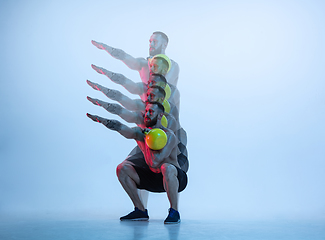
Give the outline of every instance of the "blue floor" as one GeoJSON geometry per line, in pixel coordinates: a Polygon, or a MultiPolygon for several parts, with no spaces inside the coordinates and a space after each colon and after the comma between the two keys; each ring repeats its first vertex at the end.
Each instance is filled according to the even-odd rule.
{"type": "Polygon", "coordinates": [[[154,219],[147,222],[120,222],[118,219],[110,220],[69,221],[63,220],[40,220],[0,221],[0,240],[63,240],[77,240],[90,239],[94,240],[115,239],[177,239],[181,240],[196,239],[209,239],[272,240],[325,240],[325,221],[283,221],[279,222],[271,221],[260,221],[256,222],[252,221],[199,221],[183,219],[181,223],[176,225],[163,225],[163,219],[159,220],[154,219]]]}

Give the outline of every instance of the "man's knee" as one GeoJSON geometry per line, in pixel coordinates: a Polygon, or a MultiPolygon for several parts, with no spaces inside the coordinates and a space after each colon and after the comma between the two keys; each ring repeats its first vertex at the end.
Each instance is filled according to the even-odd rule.
{"type": "Polygon", "coordinates": [[[126,161],[124,161],[117,166],[116,171],[117,177],[119,178],[125,175],[129,175],[128,174],[132,169],[133,168],[131,163],[125,160],[126,161]]]}
{"type": "Polygon", "coordinates": [[[177,177],[177,170],[175,166],[171,164],[167,163],[164,163],[161,167],[161,171],[164,178],[168,180],[169,179],[175,177],[177,177]]]}

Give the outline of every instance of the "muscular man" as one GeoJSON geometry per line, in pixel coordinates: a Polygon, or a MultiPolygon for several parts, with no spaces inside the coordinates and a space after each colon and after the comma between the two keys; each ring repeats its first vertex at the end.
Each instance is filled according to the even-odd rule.
{"type": "MultiPolygon", "coordinates": [[[[93,69],[99,73],[104,75],[111,79],[114,82],[124,87],[128,91],[133,94],[139,95],[142,100],[145,101],[145,97],[146,87],[150,80],[150,76],[153,74],[158,74],[164,76],[171,66],[170,60],[165,54],[160,54],[153,57],[150,62],[150,74],[148,75],[149,79],[148,79],[146,84],[142,82],[137,83],[125,77],[124,75],[112,72],[104,68],[97,66],[93,64],[91,65],[93,69]]],[[[171,84],[168,84],[170,88],[171,94],[168,101],[176,106],[178,111],[180,106],[180,94],[177,88],[171,84]]]]}
{"type": "MultiPolygon", "coordinates": [[[[98,90],[102,92],[108,97],[113,100],[117,101],[122,104],[126,108],[124,108],[117,104],[108,103],[100,100],[87,97],[89,101],[96,105],[101,106],[111,113],[118,115],[126,121],[130,123],[135,123],[141,127],[143,123],[143,115],[145,108],[145,102],[143,102],[139,99],[132,100],[125,96],[117,90],[112,90],[87,80],[87,82],[93,89],[98,90]],[[128,111],[131,109],[137,111],[128,111]]],[[[181,167],[186,173],[189,166],[187,157],[186,140],[186,136],[185,138],[181,136],[182,131],[179,126],[179,122],[174,118],[179,116],[176,107],[172,106],[171,109],[170,114],[165,113],[167,120],[168,126],[176,135],[178,139],[178,160],[181,167]]],[[[162,88],[166,86],[166,80],[162,75],[152,74],[148,84],[147,97],[146,101],[156,101],[160,103],[164,103],[165,92],[162,88]]],[[[137,146],[130,153],[124,163],[127,164],[131,161],[139,163],[140,165],[143,157],[137,146]]]]}
{"type": "MultiPolygon", "coordinates": [[[[113,100],[117,101],[123,105],[127,109],[122,109],[120,105],[101,102],[104,103],[101,105],[100,101],[96,99],[92,101],[90,97],[87,99],[96,104],[105,107],[106,110],[114,114],[120,115],[125,121],[140,124],[141,114],[137,112],[144,112],[145,107],[145,103],[139,99],[134,100],[129,98],[116,90],[109,89],[91,81],[87,80],[87,82],[93,89],[98,90],[102,92],[109,98],[113,100]],[[126,110],[134,110],[134,112],[128,111],[126,110]]],[[[168,121],[168,127],[172,129],[176,135],[178,139],[178,148],[179,146],[178,157],[179,163],[182,168],[186,173],[189,167],[187,148],[186,150],[187,139],[186,132],[181,128],[179,124],[178,113],[177,107],[170,103],[170,110],[169,114],[165,114],[168,121]]],[[[153,101],[157,101],[161,103],[165,104],[164,97],[155,93],[157,91],[149,88],[154,86],[158,86],[163,88],[166,86],[166,82],[165,78],[161,75],[157,74],[151,74],[148,83],[149,93],[147,89],[147,96],[146,100],[153,101]]],[[[129,161],[137,161],[138,163],[138,158],[142,158],[141,154],[138,154],[140,149],[136,148],[131,151],[126,160],[129,161]]]]}
{"type": "Polygon", "coordinates": [[[166,132],[167,138],[167,143],[163,149],[159,150],[151,150],[145,142],[145,129],[138,127],[130,128],[115,120],[110,120],[88,114],[86,115],[93,120],[103,124],[108,128],[116,131],[126,138],[131,139],[135,139],[145,158],[145,166],[118,165],[117,170],[117,176],[122,186],[129,196],[134,206],[134,211],[125,216],[121,217],[120,220],[149,220],[148,212],[141,201],[136,189],[145,189],[152,192],[166,192],[170,203],[169,214],[163,223],[176,223],[180,222],[180,216],[178,210],[178,193],[184,190],[187,184],[187,175],[179,166],[177,160],[177,139],[173,132],[169,129],[165,128],[161,125],[161,119],[164,112],[164,108],[159,102],[149,102],[146,107],[145,112],[145,125],[148,129],[159,128],[166,132]]]}
{"type": "MultiPolygon", "coordinates": [[[[159,74],[150,74],[150,77],[147,86],[141,86],[141,89],[145,87],[145,92],[141,93],[142,97],[140,101],[140,99],[131,99],[123,94],[117,90],[115,90],[109,89],[91,81],[87,80],[88,85],[89,85],[94,89],[102,92],[109,98],[115,101],[117,101],[121,104],[127,109],[133,111],[144,111],[145,105],[144,101],[147,101],[147,89],[153,86],[159,86],[165,89],[166,85],[166,80],[164,76],[159,74]]],[[[167,105],[170,110],[169,109],[168,113],[174,116],[178,122],[179,114],[177,107],[173,104],[163,100],[163,102],[159,102],[163,104],[166,109],[167,105]]],[[[140,85],[136,86],[140,87],[140,85]]],[[[144,85],[143,83],[140,84],[144,85]]]]}
{"type": "MultiPolygon", "coordinates": [[[[141,101],[141,103],[136,101],[138,103],[139,109],[136,111],[131,111],[122,107],[118,104],[110,103],[105,102],[98,99],[94,99],[90,97],[87,97],[88,100],[94,104],[102,107],[109,112],[113,114],[119,115],[121,118],[130,123],[135,123],[140,127],[144,127],[144,119],[145,103],[141,101]]],[[[165,92],[163,88],[157,85],[154,85],[147,89],[147,101],[163,103],[165,98],[165,92]]],[[[167,120],[167,128],[171,129],[175,134],[179,127],[177,122],[173,115],[165,112],[164,114],[167,120]]],[[[99,89],[104,92],[106,88],[101,86],[97,84],[91,83],[96,90],[99,89]]],[[[116,99],[117,101],[120,99],[116,99]]],[[[89,82],[91,81],[86,81],[89,82]]]]}
{"type": "MultiPolygon", "coordinates": [[[[160,64],[165,64],[165,69],[167,69],[166,62],[161,58],[154,58],[155,55],[160,54],[164,54],[168,43],[168,38],[163,32],[154,32],[150,38],[149,53],[150,56],[146,59],[142,58],[135,58],[119,49],[113,48],[105,44],[94,41],[91,42],[97,47],[106,51],[115,58],[121,60],[130,68],[139,72],[143,84],[133,82],[121,74],[114,73],[103,68],[92,65],[93,69],[99,73],[105,75],[114,82],[121,85],[127,89],[130,93],[139,95],[144,102],[146,98],[146,86],[150,79],[148,78],[150,71],[154,71],[156,73],[161,73],[166,74],[166,77],[171,89],[171,96],[169,101],[175,106],[175,111],[172,113],[177,120],[179,126],[179,120],[178,116],[180,104],[180,95],[178,89],[176,88],[178,80],[179,70],[179,66],[175,61],[171,60],[168,63],[169,71],[156,68],[160,64]]],[[[187,135],[183,128],[180,128],[177,132],[177,136],[179,140],[179,148],[181,151],[178,158],[185,171],[187,171],[189,166],[188,164],[186,144],[187,144],[187,135]]],[[[130,154],[126,160],[131,161],[136,161],[139,157],[137,152],[133,151],[138,149],[136,147],[130,154]]],[[[148,197],[142,193],[144,202],[146,202],[148,197]]]]}
{"type": "MultiPolygon", "coordinates": [[[[120,60],[126,64],[130,69],[136,70],[139,72],[141,79],[143,83],[147,84],[148,80],[149,72],[149,68],[150,58],[158,54],[164,54],[168,44],[168,39],[167,35],[162,32],[156,31],[151,36],[149,40],[149,56],[147,59],[143,58],[135,58],[120,49],[114,48],[103,43],[97,42],[92,39],[92,44],[98,48],[106,51],[113,57],[120,60]]],[[[179,72],[179,66],[175,61],[171,60],[172,65],[170,71],[166,75],[167,82],[177,87],[178,78],[179,72]]]]}

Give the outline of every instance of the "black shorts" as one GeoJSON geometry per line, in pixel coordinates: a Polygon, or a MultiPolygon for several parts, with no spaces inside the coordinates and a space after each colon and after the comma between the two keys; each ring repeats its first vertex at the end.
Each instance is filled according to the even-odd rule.
{"type": "Polygon", "coordinates": [[[147,163],[145,161],[143,153],[141,151],[133,155],[129,155],[125,160],[125,161],[129,161],[133,166],[143,167],[147,167],[147,163]]]}
{"type": "MultiPolygon", "coordinates": [[[[140,179],[140,184],[136,186],[139,189],[143,189],[147,190],[151,192],[165,192],[165,190],[163,184],[163,177],[162,173],[156,173],[152,172],[148,166],[144,167],[140,167],[133,165],[134,168],[138,175],[140,179]]],[[[178,192],[182,191],[186,188],[187,184],[187,175],[184,171],[177,167],[176,168],[178,172],[177,176],[179,183],[179,187],[178,192]]]]}

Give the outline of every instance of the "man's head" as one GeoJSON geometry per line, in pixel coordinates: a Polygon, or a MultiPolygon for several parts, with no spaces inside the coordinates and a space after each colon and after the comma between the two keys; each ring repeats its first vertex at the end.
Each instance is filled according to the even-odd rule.
{"type": "Polygon", "coordinates": [[[158,102],[163,103],[166,94],[164,89],[162,87],[155,85],[149,88],[148,87],[147,94],[147,101],[152,102],[158,102]]]}
{"type": "Polygon", "coordinates": [[[146,127],[152,127],[156,125],[159,117],[160,118],[160,120],[164,113],[164,108],[162,104],[158,102],[146,102],[146,106],[145,110],[144,121],[146,127]]]}
{"type": "Polygon", "coordinates": [[[162,32],[157,31],[153,33],[149,40],[149,55],[152,56],[163,53],[164,54],[168,43],[168,39],[167,35],[162,32]]]}
{"type": "Polygon", "coordinates": [[[149,69],[150,73],[161,74],[165,76],[170,69],[171,67],[171,62],[169,58],[164,54],[157,54],[150,60],[150,64],[149,69]]]}
{"type": "Polygon", "coordinates": [[[159,74],[150,74],[149,77],[148,84],[148,88],[152,87],[153,86],[159,86],[163,88],[164,90],[165,88],[167,83],[166,79],[163,75],[159,74]]]}

